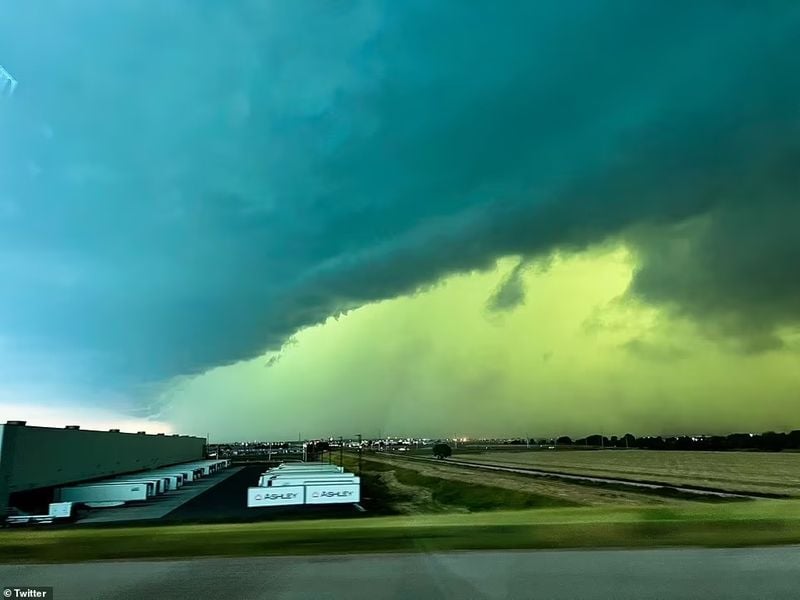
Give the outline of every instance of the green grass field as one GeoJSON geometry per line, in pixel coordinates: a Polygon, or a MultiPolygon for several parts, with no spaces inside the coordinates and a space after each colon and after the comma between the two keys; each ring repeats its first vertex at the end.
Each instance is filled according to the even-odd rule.
{"type": "Polygon", "coordinates": [[[490,451],[481,454],[471,453],[453,457],[476,462],[485,462],[513,466],[526,466],[568,473],[614,477],[635,480],[682,484],[745,492],[759,492],[800,496],[800,453],[726,452],[693,452],[630,450],[573,451],[565,452],[518,451],[514,452],[490,451]]]}
{"type": "MultiPolygon", "coordinates": [[[[732,501],[692,495],[671,490],[637,490],[613,485],[581,484],[514,474],[482,471],[459,466],[450,460],[430,461],[407,460],[408,457],[384,453],[366,454],[363,461],[365,478],[364,485],[371,497],[370,482],[382,483],[380,504],[394,508],[395,514],[427,513],[459,510],[474,511],[566,506],[600,506],[619,507],[670,505],[686,503],[732,501]],[[422,498],[413,499],[423,491],[422,498]]],[[[350,470],[357,468],[355,460],[349,455],[345,455],[345,463],[350,470]]]]}
{"type": "MultiPolygon", "coordinates": [[[[438,512],[445,511],[449,508],[475,512],[491,510],[517,510],[533,508],[579,506],[580,503],[546,495],[538,494],[471,482],[448,479],[423,474],[413,468],[415,464],[409,464],[411,468],[407,468],[381,461],[367,458],[362,460],[363,468],[362,484],[365,494],[372,496],[377,492],[381,496],[380,503],[372,502],[373,506],[381,504],[388,505],[409,500],[403,493],[388,488],[379,475],[391,472],[399,483],[410,488],[425,490],[431,497],[430,512],[438,512]]],[[[353,471],[357,470],[357,460],[352,456],[346,456],[344,462],[347,469],[353,471]]]]}
{"type": "Polygon", "coordinates": [[[578,506],[577,503],[546,496],[506,489],[494,486],[462,482],[423,475],[414,470],[397,467],[392,469],[398,481],[405,485],[426,488],[431,492],[433,500],[442,505],[461,507],[472,512],[503,509],[508,510],[515,510],[533,508],[568,506],[578,506]]]}
{"type": "Polygon", "coordinates": [[[70,562],[92,560],[215,556],[281,555],[400,551],[433,551],[479,549],[680,546],[738,546],[800,543],[800,503],[793,501],[765,501],[740,504],[708,505],[674,508],[609,509],[605,508],[567,508],[354,519],[236,524],[169,526],[104,529],[10,530],[0,532],[0,562],[70,562]]]}

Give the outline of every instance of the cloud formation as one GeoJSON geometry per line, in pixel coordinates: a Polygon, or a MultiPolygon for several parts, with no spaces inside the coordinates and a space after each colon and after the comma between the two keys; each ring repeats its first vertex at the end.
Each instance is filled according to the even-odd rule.
{"type": "Polygon", "coordinates": [[[450,2],[222,3],[61,2],[32,0],[11,2],[0,25],[0,60],[20,81],[12,101],[0,104],[0,332],[8,348],[27,348],[20,372],[29,373],[46,363],[61,377],[88,385],[127,386],[195,373],[278,349],[293,332],[343,311],[429,286],[448,274],[489,268],[498,256],[541,257],[558,250],[578,251],[609,238],[623,237],[641,261],[629,293],[706,324],[708,334],[753,351],[779,346],[778,329],[798,324],[797,236],[800,144],[800,8],[788,3],[672,3],[661,6],[623,2],[510,2],[495,6],[450,2]]]}
{"type": "Polygon", "coordinates": [[[710,433],[795,429],[799,422],[797,356],[785,351],[755,354],[733,353],[699,334],[690,322],[624,296],[636,262],[624,247],[605,247],[575,255],[554,257],[548,271],[524,270],[522,277],[529,294],[525,303],[495,319],[485,319],[485,301],[516,266],[516,259],[502,259],[494,269],[448,277],[427,291],[368,305],[299,333],[296,344],[282,352],[280,362],[265,370],[261,357],[213,370],[164,391],[162,419],[181,424],[182,431],[212,434],[213,439],[293,439],[297,436],[379,435],[480,436],[541,436],[631,432],[638,434],[710,433]],[[585,321],[597,321],[600,327],[584,328],[585,321]]]}

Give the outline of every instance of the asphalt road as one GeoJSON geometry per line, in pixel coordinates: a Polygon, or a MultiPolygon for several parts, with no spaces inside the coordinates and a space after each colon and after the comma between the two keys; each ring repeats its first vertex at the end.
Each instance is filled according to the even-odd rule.
{"type": "Polygon", "coordinates": [[[797,599],[800,595],[800,547],[752,549],[690,549],[586,551],[512,551],[417,554],[353,555],[329,557],[265,557],[171,561],[115,562],[51,565],[0,565],[0,586],[54,586],[54,600],[198,598],[255,600],[259,599],[344,598],[350,600],[417,599],[530,598],[538,600],[557,599],[726,599],[797,599]]]}

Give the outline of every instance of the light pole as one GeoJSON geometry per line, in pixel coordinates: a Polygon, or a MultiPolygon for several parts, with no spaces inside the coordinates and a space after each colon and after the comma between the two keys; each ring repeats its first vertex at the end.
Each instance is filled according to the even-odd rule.
{"type": "Polygon", "coordinates": [[[358,467],[359,479],[362,475],[362,434],[357,434],[359,446],[358,447],[358,467]]]}
{"type": "Polygon", "coordinates": [[[341,435],[339,439],[340,445],[339,443],[340,453],[340,462],[339,466],[343,468],[343,438],[341,435]]]}

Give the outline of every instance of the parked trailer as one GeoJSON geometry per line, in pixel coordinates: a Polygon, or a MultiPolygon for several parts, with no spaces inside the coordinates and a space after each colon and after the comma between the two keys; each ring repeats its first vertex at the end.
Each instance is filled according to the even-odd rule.
{"type": "Polygon", "coordinates": [[[248,488],[247,493],[247,507],[265,507],[295,505],[302,505],[305,501],[305,487],[299,486],[285,487],[275,491],[259,487],[252,488],[248,488]]]}
{"type": "Polygon", "coordinates": [[[321,463],[284,463],[272,468],[275,470],[296,469],[294,470],[307,469],[317,470],[322,469],[337,469],[341,471],[342,467],[336,465],[321,463]]]}
{"type": "Polygon", "coordinates": [[[202,461],[198,462],[179,465],[174,466],[184,469],[191,469],[197,472],[199,476],[206,476],[216,472],[224,468],[226,463],[223,461],[202,461]]]}
{"type": "Polygon", "coordinates": [[[345,471],[335,470],[326,470],[322,469],[316,470],[307,469],[305,470],[279,470],[275,471],[269,470],[264,472],[262,475],[267,476],[303,476],[309,474],[317,474],[336,475],[345,474],[345,471]]]}
{"type": "Polygon", "coordinates": [[[320,469],[316,470],[307,469],[305,470],[279,470],[275,471],[269,470],[264,472],[263,475],[276,476],[283,476],[302,475],[316,473],[321,473],[335,475],[344,473],[344,471],[320,469]]]}
{"type": "Polygon", "coordinates": [[[305,472],[314,471],[337,472],[344,472],[344,468],[334,465],[313,464],[302,467],[288,466],[275,467],[267,470],[270,472],[279,473],[288,472],[305,472]]]}
{"type": "Polygon", "coordinates": [[[302,481],[311,478],[341,478],[348,479],[355,476],[351,474],[342,474],[322,473],[316,472],[318,473],[309,473],[305,475],[301,475],[295,474],[283,476],[270,474],[264,475],[259,478],[259,486],[266,487],[276,484],[273,482],[286,481],[302,481]]]}
{"type": "Polygon", "coordinates": [[[130,501],[146,500],[148,496],[148,486],[143,483],[119,483],[108,483],[92,485],[86,485],[58,488],[57,493],[58,501],[65,502],[82,503],[92,507],[102,507],[119,506],[130,501]]]}
{"type": "Polygon", "coordinates": [[[176,469],[159,469],[150,471],[140,474],[140,476],[145,477],[169,478],[171,481],[171,489],[175,489],[175,487],[180,487],[188,481],[192,473],[191,471],[187,471],[176,469]]]}
{"type": "Polygon", "coordinates": [[[134,483],[152,483],[154,487],[154,495],[159,495],[170,489],[167,478],[156,476],[151,476],[120,476],[102,480],[96,483],[115,483],[119,482],[134,483]]]}
{"type": "Polygon", "coordinates": [[[351,484],[360,485],[360,477],[351,475],[343,477],[323,476],[311,476],[303,478],[283,478],[271,480],[272,486],[267,487],[280,487],[288,485],[303,484],[303,485],[316,483],[317,482],[334,483],[351,484]]]}
{"type": "Polygon", "coordinates": [[[272,469],[265,471],[265,473],[272,474],[297,474],[318,472],[331,473],[341,473],[345,472],[344,469],[336,467],[338,468],[326,469],[328,468],[306,469],[272,469]]]}
{"type": "MultiPolygon", "coordinates": [[[[151,480],[156,481],[159,485],[160,491],[156,492],[160,494],[173,489],[171,478],[164,475],[158,475],[147,473],[137,477],[123,479],[129,480],[145,480],[143,481],[151,480]]],[[[119,476],[119,481],[124,478],[119,476]]],[[[114,479],[115,482],[118,479],[114,479]]]]}
{"type": "Polygon", "coordinates": [[[174,472],[161,472],[156,471],[152,472],[148,472],[148,473],[158,477],[163,477],[169,481],[169,489],[174,490],[179,488],[183,485],[184,477],[184,473],[174,472]]]}
{"type": "Polygon", "coordinates": [[[318,473],[282,475],[273,475],[263,476],[259,480],[261,487],[268,487],[282,485],[288,485],[295,481],[304,481],[316,479],[351,481],[358,479],[353,473],[318,473]]]}
{"type": "Polygon", "coordinates": [[[165,490],[164,481],[161,479],[149,478],[121,477],[119,478],[111,478],[85,484],[83,485],[97,485],[122,483],[129,484],[142,484],[148,486],[148,497],[162,494],[165,490]]]}
{"type": "Polygon", "coordinates": [[[324,482],[320,481],[318,482],[306,482],[305,486],[305,504],[325,504],[356,503],[360,501],[360,483],[324,482]]]}
{"type": "Polygon", "coordinates": [[[166,483],[166,490],[174,490],[181,487],[182,483],[183,475],[174,473],[154,473],[148,472],[148,474],[153,476],[163,478],[166,483]]]}
{"type": "Polygon", "coordinates": [[[205,460],[203,461],[196,461],[175,466],[180,466],[195,465],[205,467],[213,471],[219,470],[228,467],[229,461],[225,460],[205,460]]]}
{"type": "Polygon", "coordinates": [[[49,524],[53,523],[58,519],[69,519],[72,515],[72,502],[58,502],[49,504],[48,514],[44,515],[11,515],[6,518],[6,522],[11,525],[18,524],[49,524]]]}
{"type": "Polygon", "coordinates": [[[157,485],[155,481],[147,480],[107,480],[84,483],[66,487],[76,488],[112,485],[120,485],[141,486],[143,487],[148,498],[157,495],[157,485]]]}
{"type": "Polygon", "coordinates": [[[193,481],[202,477],[202,469],[194,466],[181,466],[180,469],[185,475],[185,481],[193,481]]]}

